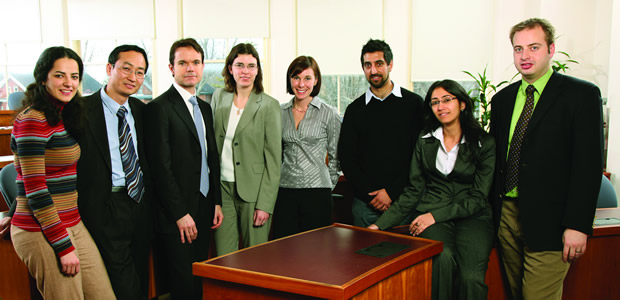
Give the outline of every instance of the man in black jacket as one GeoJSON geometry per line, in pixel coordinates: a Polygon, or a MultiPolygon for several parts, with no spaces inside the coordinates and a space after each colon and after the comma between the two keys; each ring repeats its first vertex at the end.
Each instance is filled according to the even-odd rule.
{"type": "Polygon", "coordinates": [[[588,82],[554,72],[551,65],[555,49],[553,27],[547,20],[533,18],[526,20],[514,26],[510,34],[515,66],[523,79],[503,89],[493,97],[491,121],[491,132],[496,142],[496,162],[494,186],[494,201],[495,215],[499,222],[499,237],[501,253],[513,299],[561,299],[563,281],[571,262],[583,255],[586,250],[587,235],[592,233],[592,226],[602,174],[602,111],[600,91],[596,86],[588,82]]]}
{"type": "Polygon", "coordinates": [[[83,221],[95,241],[103,259],[115,293],[118,299],[146,299],[148,286],[148,261],[151,236],[151,201],[149,169],[146,158],[144,140],[143,113],[146,105],[139,100],[130,96],[138,91],[142,84],[148,67],[147,55],[143,49],[134,45],[120,45],[110,53],[106,69],[109,79],[108,83],[100,90],[85,98],[84,106],[87,126],[81,134],[76,137],[81,149],[77,172],[78,206],[83,221]]]}
{"type": "MultiPolygon", "coordinates": [[[[422,97],[399,86],[389,79],[389,74],[393,65],[391,48],[384,41],[371,39],[363,47],[361,55],[361,64],[370,86],[368,90],[347,107],[342,124],[338,150],[338,158],[347,181],[351,183],[355,191],[352,211],[355,225],[365,227],[374,223],[383,212],[389,208],[392,202],[397,201],[407,183],[411,159],[417,138],[422,128],[423,122],[422,97]]],[[[404,220],[403,224],[411,220],[404,220]]]]}

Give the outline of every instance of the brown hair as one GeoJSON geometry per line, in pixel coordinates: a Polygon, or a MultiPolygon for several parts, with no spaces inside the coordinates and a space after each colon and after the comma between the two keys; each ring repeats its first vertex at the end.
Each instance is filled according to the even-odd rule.
{"type": "Polygon", "coordinates": [[[317,61],[310,56],[299,56],[291,62],[288,68],[287,73],[287,93],[294,95],[294,93],[291,86],[290,79],[307,69],[310,68],[314,71],[314,77],[316,78],[317,82],[309,96],[313,97],[319,94],[321,86],[321,73],[317,61]]]}
{"type": "Polygon", "coordinates": [[[531,18],[514,25],[511,29],[509,37],[512,44],[514,36],[516,33],[526,29],[533,29],[537,27],[541,27],[545,35],[545,39],[548,47],[549,46],[554,43],[555,39],[555,30],[549,21],[541,18],[531,18]]]}
{"type": "Polygon", "coordinates": [[[256,77],[253,84],[253,88],[256,93],[262,93],[264,90],[262,83],[262,69],[259,58],[258,53],[252,44],[248,43],[241,43],[233,47],[230,52],[225,61],[225,65],[222,71],[222,76],[224,77],[225,85],[225,91],[232,93],[236,93],[236,82],[229,70],[237,56],[244,54],[250,54],[256,59],[258,68],[256,77]]]}
{"type": "Polygon", "coordinates": [[[174,62],[175,54],[177,49],[183,47],[190,47],[192,48],[201,54],[201,60],[204,61],[204,51],[203,49],[194,38],[186,38],[184,39],[178,40],[173,43],[170,49],[169,59],[169,63],[174,66],[174,62]]]}

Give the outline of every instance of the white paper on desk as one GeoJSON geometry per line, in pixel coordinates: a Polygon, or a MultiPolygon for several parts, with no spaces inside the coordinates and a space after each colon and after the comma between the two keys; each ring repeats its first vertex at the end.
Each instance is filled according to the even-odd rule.
{"type": "Polygon", "coordinates": [[[597,218],[594,220],[594,224],[595,226],[614,225],[620,225],[620,218],[612,217],[608,218],[597,218]]]}

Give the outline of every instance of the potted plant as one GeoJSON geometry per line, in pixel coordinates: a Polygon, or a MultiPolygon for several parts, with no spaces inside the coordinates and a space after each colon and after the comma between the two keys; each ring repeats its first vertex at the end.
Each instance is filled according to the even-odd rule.
{"type": "Polygon", "coordinates": [[[473,101],[473,105],[479,114],[479,121],[482,127],[486,130],[488,130],[490,115],[491,93],[495,93],[499,87],[510,82],[511,81],[503,81],[497,84],[494,84],[487,78],[486,73],[487,67],[486,65],[483,71],[475,76],[469,71],[461,71],[463,72],[475,80],[476,84],[475,88],[468,91],[473,101]]]}

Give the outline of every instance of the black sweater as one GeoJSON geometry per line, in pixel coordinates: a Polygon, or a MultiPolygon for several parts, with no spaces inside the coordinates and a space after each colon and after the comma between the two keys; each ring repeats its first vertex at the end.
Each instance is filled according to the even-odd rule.
{"type": "Polygon", "coordinates": [[[385,188],[392,201],[396,201],[408,182],[408,177],[411,159],[417,138],[423,126],[423,101],[420,96],[401,87],[402,99],[392,94],[382,101],[373,98],[369,103],[365,105],[365,94],[359,97],[347,107],[342,125],[338,150],[338,156],[342,170],[348,182],[352,184],[356,198],[368,202],[373,198],[367,193],[385,188]]]}

